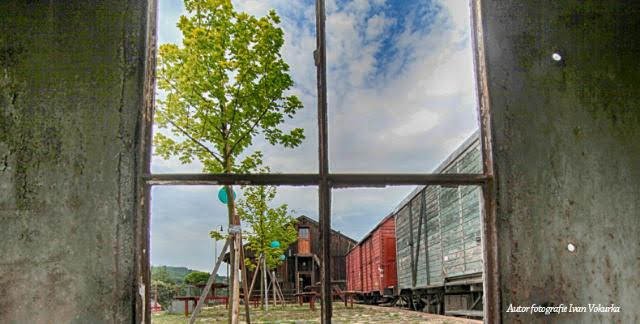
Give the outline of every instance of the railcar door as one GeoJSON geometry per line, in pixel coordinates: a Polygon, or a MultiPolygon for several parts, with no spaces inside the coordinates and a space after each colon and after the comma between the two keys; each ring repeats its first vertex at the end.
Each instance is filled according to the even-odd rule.
{"type": "Polygon", "coordinates": [[[384,276],[382,282],[383,288],[388,288],[397,284],[396,275],[396,258],[395,237],[384,237],[384,246],[383,271],[384,276]]]}

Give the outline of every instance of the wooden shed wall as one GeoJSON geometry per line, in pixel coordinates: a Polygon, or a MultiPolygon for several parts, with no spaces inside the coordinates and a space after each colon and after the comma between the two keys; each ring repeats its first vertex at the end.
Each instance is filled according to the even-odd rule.
{"type": "MultiPolygon", "coordinates": [[[[355,241],[334,230],[331,236],[331,252],[332,281],[346,281],[347,273],[346,257],[349,250],[356,245],[355,241]]],[[[282,286],[282,290],[291,291],[295,290],[295,256],[298,252],[297,242],[294,242],[285,253],[287,260],[280,265],[276,270],[276,274],[282,286]]],[[[319,257],[321,254],[318,223],[303,216],[298,218],[297,227],[305,227],[309,228],[310,236],[310,245],[311,253],[319,257]]],[[[315,278],[316,282],[320,280],[320,274],[316,271],[315,278]]]]}

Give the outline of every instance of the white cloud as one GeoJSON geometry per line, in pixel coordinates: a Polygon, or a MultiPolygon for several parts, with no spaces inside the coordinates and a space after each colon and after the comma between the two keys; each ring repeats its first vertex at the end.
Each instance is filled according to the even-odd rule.
{"type": "Polygon", "coordinates": [[[271,4],[267,1],[259,0],[244,0],[242,1],[234,1],[234,5],[236,5],[236,9],[247,12],[253,15],[260,16],[264,16],[272,8],[271,4]]]}
{"type": "MultiPolygon", "coordinates": [[[[454,25],[452,26],[458,33],[467,33],[470,29],[470,2],[462,0],[441,0],[440,3],[446,10],[448,14],[447,19],[454,25]]],[[[464,37],[469,35],[458,35],[464,37]]]]}
{"type": "Polygon", "coordinates": [[[422,133],[427,132],[437,125],[439,121],[439,115],[435,111],[431,110],[420,110],[416,112],[401,119],[400,121],[391,131],[394,135],[401,136],[407,136],[414,135],[422,133]]]}
{"type": "Polygon", "coordinates": [[[367,20],[367,24],[365,32],[365,39],[369,40],[373,40],[381,35],[385,28],[388,27],[392,20],[386,18],[383,14],[375,14],[367,20]]]}
{"type": "Polygon", "coordinates": [[[370,8],[370,4],[368,0],[351,0],[353,1],[347,3],[346,8],[346,10],[351,11],[353,11],[357,13],[366,13],[370,8]]]}

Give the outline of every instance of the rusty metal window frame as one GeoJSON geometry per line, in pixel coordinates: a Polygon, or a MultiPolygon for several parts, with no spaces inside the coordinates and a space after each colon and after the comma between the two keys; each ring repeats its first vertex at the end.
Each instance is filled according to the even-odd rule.
{"type": "Polygon", "coordinates": [[[331,227],[331,190],[341,188],[383,187],[397,185],[478,185],[482,187],[484,204],[484,210],[482,223],[483,247],[484,323],[500,323],[500,304],[497,263],[497,251],[498,241],[495,220],[495,176],[493,162],[490,109],[483,39],[481,0],[470,0],[471,12],[472,47],[474,54],[474,60],[483,164],[483,174],[377,173],[329,173],[328,148],[326,69],[325,0],[316,0],[316,49],[313,53],[317,70],[318,112],[318,152],[319,168],[317,173],[241,174],[151,174],[153,109],[155,97],[155,74],[157,42],[157,0],[149,0],[148,5],[144,103],[140,121],[138,150],[139,154],[137,186],[138,203],[135,245],[136,276],[134,310],[134,318],[136,323],[150,323],[149,297],[150,269],[149,248],[150,192],[151,186],[166,185],[258,185],[317,186],[319,194],[319,225],[322,254],[321,281],[321,323],[331,323],[332,313],[332,297],[330,280],[323,280],[331,277],[330,239],[331,227]]]}

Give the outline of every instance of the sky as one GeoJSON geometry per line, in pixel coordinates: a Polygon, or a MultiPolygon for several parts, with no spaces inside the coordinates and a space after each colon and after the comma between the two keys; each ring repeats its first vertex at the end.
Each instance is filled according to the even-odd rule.
{"type": "MultiPolygon", "coordinates": [[[[330,172],[430,172],[478,128],[470,34],[470,14],[468,0],[326,0],[329,160],[330,172]]],[[[317,115],[316,72],[312,54],[315,47],[315,6],[312,0],[234,0],[235,9],[261,17],[272,8],[280,15],[286,41],[282,53],[295,83],[291,92],[301,99],[305,107],[293,120],[287,122],[285,127],[303,127],[307,139],[296,149],[274,147],[257,137],[252,148],[264,151],[264,162],[274,172],[317,172],[317,115]]],[[[214,243],[208,234],[211,229],[227,225],[226,207],[217,200],[218,186],[174,186],[152,188],[151,223],[151,261],[153,265],[185,266],[202,271],[210,271],[214,262],[214,243]]],[[[332,228],[358,241],[397,205],[414,187],[333,190],[332,213],[332,228]]],[[[316,187],[280,187],[274,205],[286,203],[295,213],[317,219],[318,200],[316,187]]],[[[181,43],[181,34],[175,23],[185,10],[181,0],[159,0],[159,43],[181,43]]],[[[167,160],[154,156],[151,170],[156,173],[202,172],[202,165],[197,162],[185,165],[174,159],[167,160]]],[[[218,253],[223,242],[217,242],[218,253]]]]}

